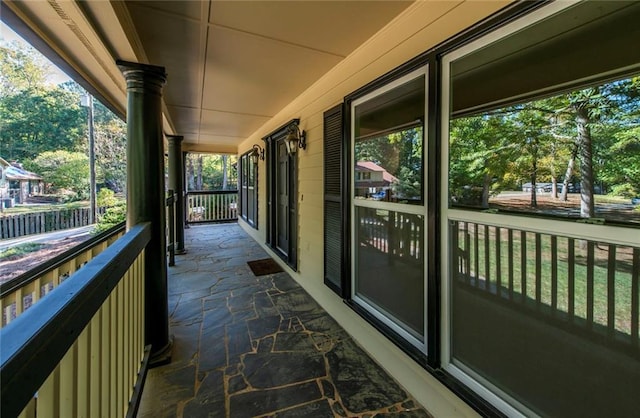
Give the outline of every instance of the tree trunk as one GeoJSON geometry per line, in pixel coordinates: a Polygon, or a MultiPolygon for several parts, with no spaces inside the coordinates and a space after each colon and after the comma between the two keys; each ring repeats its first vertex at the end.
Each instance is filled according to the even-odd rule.
{"type": "Polygon", "coordinates": [[[595,213],[593,195],[593,173],[592,142],[589,124],[590,122],[589,118],[588,105],[585,103],[581,103],[575,106],[576,112],[577,134],[577,141],[580,146],[580,156],[581,188],[581,208],[580,213],[581,217],[586,218],[593,217],[595,213]]]}
{"type": "Polygon", "coordinates": [[[188,191],[196,190],[195,189],[194,169],[193,162],[193,155],[191,154],[187,154],[186,158],[187,164],[187,177],[188,191]]]}
{"type": "Polygon", "coordinates": [[[222,155],[222,172],[223,176],[222,185],[222,190],[227,190],[228,176],[227,169],[228,155],[222,155]]]}
{"type": "Polygon", "coordinates": [[[482,208],[488,209],[489,207],[489,194],[491,182],[491,178],[488,173],[485,173],[484,176],[483,186],[482,199],[482,208]]]}
{"type": "Polygon", "coordinates": [[[557,156],[556,149],[556,144],[552,142],[551,147],[551,161],[552,161],[550,169],[551,173],[552,186],[551,193],[551,199],[558,199],[558,186],[557,188],[558,182],[557,175],[555,167],[556,157],[557,156]]]}
{"type": "Polygon", "coordinates": [[[198,155],[197,164],[197,171],[196,184],[197,190],[203,190],[203,180],[202,176],[203,164],[203,158],[201,154],[198,155]]]}
{"type": "Polygon", "coordinates": [[[537,183],[536,185],[537,179],[537,168],[536,170],[537,163],[535,159],[534,161],[530,178],[531,182],[531,201],[530,203],[531,207],[537,207],[537,183]]]}
{"type": "Polygon", "coordinates": [[[537,174],[538,152],[538,148],[537,139],[533,139],[532,155],[531,178],[531,207],[536,208],[537,206],[537,174]]]}
{"type": "Polygon", "coordinates": [[[579,149],[579,145],[577,141],[576,141],[573,146],[570,159],[569,160],[564,178],[563,185],[563,189],[561,193],[561,201],[568,201],[568,190],[569,182],[573,174],[575,163],[579,149]]]}

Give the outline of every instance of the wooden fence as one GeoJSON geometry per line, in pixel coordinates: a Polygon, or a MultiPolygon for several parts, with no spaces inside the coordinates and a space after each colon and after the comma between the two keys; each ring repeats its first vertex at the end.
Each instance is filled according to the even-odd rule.
{"type": "MultiPolygon", "coordinates": [[[[0,216],[0,239],[16,238],[27,235],[44,233],[89,225],[89,208],[79,208],[77,209],[18,214],[12,215],[4,215],[0,216]]],[[[106,208],[102,207],[97,209],[98,214],[104,214],[106,208]]]]}

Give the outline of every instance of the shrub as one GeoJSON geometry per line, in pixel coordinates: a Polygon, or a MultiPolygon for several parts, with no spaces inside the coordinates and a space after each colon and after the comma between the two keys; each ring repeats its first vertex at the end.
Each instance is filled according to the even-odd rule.
{"type": "Polygon", "coordinates": [[[98,217],[98,221],[95,226],[93,232],[95,234],[105,231],[118,224],[126,220],[126,204],[118,204],[108,208],[104,214],[98,217]]]}
{"type": "Polygon", "coordinates": [[[3,261],[15,259],[22,257],[32,252],[38,251],[43,248],[47,244],[37,243],[23,243],[8,248],[0,251],[0,260],[3,261]]]}
{"type": "Polygon", "coordinates": [[[115,197],[115,193],[111,190],[107,188],[101,188],[97,194],[97,207],[110,207],[118,205],[122,201],[115,197]]]}
{"type": "Polygon", "coordinates": [[[59,150],[55,151],[46,151],[40,154],[32,161],[27,164],[29,169],[41,175],[46,183],[48,183],[50,191],[57,192],[67,190],[71,192],[70,200],[76,200],[88,197],[89,187],[89,159],[85,154],[78,152],[71,152],[64,150],[59,150]]]}
{"type": "Polygon", "coordinates": [[[640,191],[638,190],[632,185],[628,183],[622,183],[624,184],[619,184],[612,186],[611,191],[609,194],[613,196],[618,196],[628,198],[632,198],[636,197],[640,195],[640,191]]]}

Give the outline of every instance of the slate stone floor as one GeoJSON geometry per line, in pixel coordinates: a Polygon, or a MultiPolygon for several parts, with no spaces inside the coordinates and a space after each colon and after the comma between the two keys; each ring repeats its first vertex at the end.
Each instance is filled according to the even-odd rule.
{"type": "Polygon", "coordinates": [[[169,267],[169,297],[170,331],[174,338],[172,364],[149,370],[138,416],[143,417],[403,417],[431,417],[406,392],[353,341],[350,336],[285,272],[255,277],[246,261],[267,258],[267,253],[236,224],[193,226],[185,231],[186,255],[177,256],[176,267],[169,267]]]}

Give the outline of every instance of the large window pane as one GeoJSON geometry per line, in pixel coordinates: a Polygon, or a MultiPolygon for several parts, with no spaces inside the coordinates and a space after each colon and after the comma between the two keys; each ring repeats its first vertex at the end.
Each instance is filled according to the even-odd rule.
{"type": "Polygon", "coordinates": [[[449,181],[451,206],[485,208],[580,218],[603,218],[610,221],[640,224],[640,211],[635,210],[640,196],[640,94],[640,78],[635,76],[547,98],[515,105],[476,115],[453,119],[450,124],[449,181]]]}
{"type": "Polygon", "coordinates": [[[640,241],[633,227],[640,225],[640,141],[640,55],[634,46],[639,35],[640,2],[554,2],[442,58],[449,77],[443,98],[450,120],[442,129],[448,133],[447,207],[444,212],[448,248],[443,259],[449,273],[445,311],[448,318],[449,340],[444,345],[446,368],[511,416],[516,409],[527,415],[601,417],[637,415],[636,388],[640,386],[638,280],[640,265],[640,241]],[[584,228],[577,223],[563,221],[571,218],[595,225],[584,228]]]}
{"type": "Polygon", "coordinates": [[[425,104],[425,77],[421,76],[413,80],[363,103],[355,107],[354,181],[354,198],[416,204],[423,204],[423,127],[425,104]]]}
{"type": "MultiPolygon", "coordinates": [[[[451,206],[514,211],[573,218],[601,218],[608,222],[640,224],[640,211],[636,210],[640,200],[640,55],[628,53],[630,45],[623,43],[607,52],[607,57],[626,64],[622,69],[609,68],[610,62],[603,67],[602,59],[593,59],[593,51],[589,48],[587,61],[580,65],[570,56],[559,55],[554,58],[555,66],[548,66],[539,74],[529,74],[507,94],[508,82],[499,71],[482,83],[477,77],[489,68],[507,71],[506,62],[516,66],[512,53],[520,56],[524,63],[538,56],[543,44],[564,45],[568,52],[578,47],[574,38],[597,39],[596,44],[609,42],[611,32],[601,32],[602,27],[617,27],[615,35],[620,36],[629,14],[640,16],[640,6],[633,6],[620,2],[598,6],[588,2],[539,23],[518,34],[507,37],[451,63],[451,109],[453,117],[449,127],[449,197],[451,206]],[[579,68],[588,81],[572,81],[575,87],[566,89],[566,67],[579,68]],[[571,27],[558,26],[548,32],[550,22],[564,22],[571,19],[571,27]],[[503,105],[496,108],[491,93],[500,92],[503,105]],[[526,45],[525,51],[513,52],[513,45],[526,45]],[[531,84],[542,91],[520,90],[531,84]],[[475,100],[475,111],[466,100],[475,100]],[[532,46],[533,39],[541,43],[532,46]],[[487,89],[484,94],[476,89],[487,89]]],[[[626,31],[627,40],[637,31],[636,25],[626,31]]]]}
{"type": "Polygon", "coordinates": [[[356,207],[354,223],[356,227],[356,240],[357,250],[356,259],[357,277],[355,281],[355,295],[390,318],[397,325],[419,340],[423,342],[424,326],[424,251],[423,245],[424,229],[424,216],[370,208],[356,207]]]}

